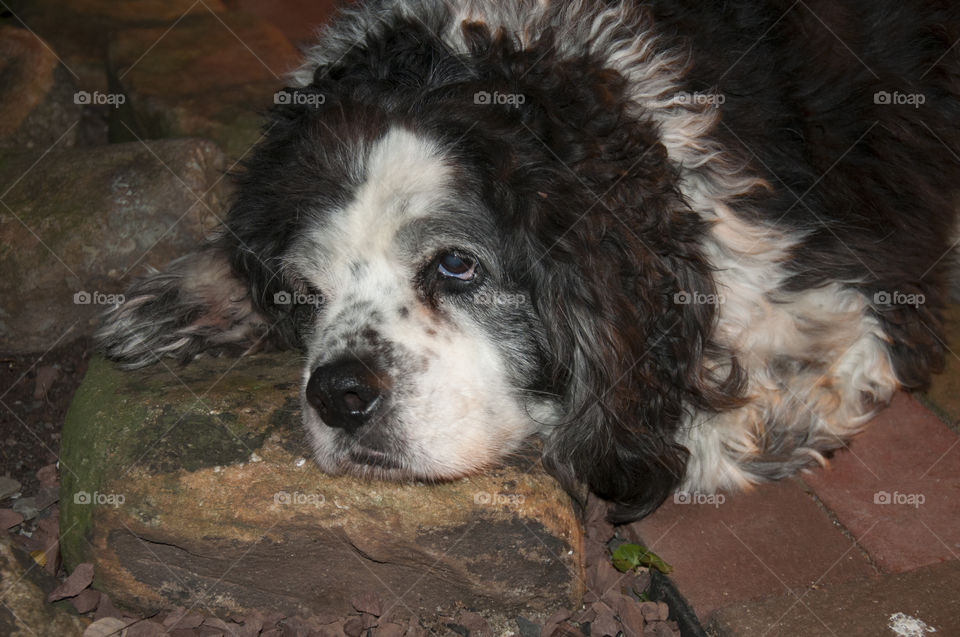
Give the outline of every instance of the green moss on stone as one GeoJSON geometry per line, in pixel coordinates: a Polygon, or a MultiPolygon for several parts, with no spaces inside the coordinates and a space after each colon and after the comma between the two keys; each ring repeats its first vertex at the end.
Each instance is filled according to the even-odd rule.
{"type": "Polygon", "coordinates": [[[117,471],[110,459],[122,454],[128,446],[126,432],[130,423],[144,422],[148,412],[143,405],[118,399],[117,390],[123,383],[122,372],[101,358],[95,357],[90,362],[86,376],[77,391],[67,413],[62,435],[60,464],[61,468],[60,510],[61,535],[60,549],[69,571],[78,563],[88,560],[88,540],[95,505],[82,501],[82,494],[94,495],[101,492],[108,479],[115,479],[119,476],[108,476],[107,471],[117,471]]]}

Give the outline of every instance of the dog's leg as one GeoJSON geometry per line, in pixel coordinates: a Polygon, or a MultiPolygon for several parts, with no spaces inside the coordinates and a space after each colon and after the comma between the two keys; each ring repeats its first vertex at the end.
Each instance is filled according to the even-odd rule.
{"type": "Polygon", "coordinates": [[[887,339],[878,320],[870,313],[868,299],[855,290],[835,285],[793,294],[767,306],[762,317],[743,333],[738,350],[749,373],[748,402],[742,407],[718,414],[695,414],[679,441],[692,451],[683,490],[710,492],[719,489],[738,489],[760,481],[782,478],[813,464],[824,463],[824,453],[846,445],[891,398],[899,386],[888,354],[887,339]]]}
{"type": "Polygon", "coordinates": [[[253,308],[247,286],[234,275],[225,254],[216,248],[210,247],[174,260],[161,271],[153,270],[145,277],[134,282],[126,292],[125,300],[105,313],[102,326],[96,335],[99,348],[110,358],[129,368],[143,367],[165,357],[187,360],[204,350],[226,346],[245,348],[257,342],[267,332],[268,322],[253,308]]]}

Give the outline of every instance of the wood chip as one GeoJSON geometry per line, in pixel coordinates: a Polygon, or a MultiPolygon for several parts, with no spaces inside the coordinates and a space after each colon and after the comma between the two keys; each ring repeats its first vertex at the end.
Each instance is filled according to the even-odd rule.
{"type": "Polygon", "coordinates": [[[100,593],[100,597],[94,617],[95,620],[99,620],[106,617],[118,618],[122,616],[122,614],[114,605],[109,597],[105,593],[100,593]]]}
{"type": "Polygon", "coordinates": [[[595,621],[591,623],[591,637],[616,637],[620,630],[619,622],[616,621],[613,611],[609,608],[602,612],[598,610],[598,615],[595,621]]]}
{"type": "Polygon", "coordinates": [[[161,624],[153,621],[143,620],[130,625],[126,630],[125,637],[163,637],[167,635],[167,632],[161,624]]]}
{"type": "Polygon", "coordinates": [[[100,594],[98,591],[88,588],[69,600],[78,613],[83,614],[90,612],[97,608],[100,598],[100,594]]]}
{"type": "Polygon", "coordinates": [[[660,613],[657,602],[649,601],[640,603],[640,609],[645,621],[649,623],[657,621],[660,619],[660,613]]]}
{"type": "Polygon", "coordinates": [[[40,366],[36,371],[34,390],[33,395],[34,399],[40,400],[44,398],[53,386],[60,374],[60,370],[53,366],[40,366]]]}
{"type": "Polygon", "coordinates": [[[351,603],[355,610],[361,613],[368,613],[377,617],[381,616],[383,612],[383,602],[381,596],[374,592],[366,592],[355,596],[351,599],[351,603]]]}
{"type": "Polygon", "coordinates": [[[404,628],[400,625],[392,623],[384,623],[373,630],[373,637],[403,637],[404,633],[404,628]]]}
{"type": "Polygon", "coordinates": [[[6,530],[12,527],[20,524],[24,521],[24,517],[19,513],[10,509],[0,509],[0,530],[6,530]]]}
{"type": "Polygon", "coordinates": [[[55,463],[43,467],[35,473],[41,487],[50,487],[58,485],[58,478],[57,467],[55,463]]]}
{"type": "Polygon", "coordinates": [[[365,631],[364,622],[361,617],[351,617],[344,622],[343,630],[348,637],[359,637],[365,631]]]}
{"type": "Polygon", "coordinates": [[[72,573],[58,586],[48,595],[47,602],[54,602],[66,598],[75,596],[89,587],[93,580],[94,572],[94,567],[92,563],[82,563],[76,567],[72,573]]]}
{"type": "Polygon", "coordinates": [[[475,635],[487,635],[492,634],[489,624],[482,616],[477,613],[464,610],[458,614],[456,622],[469,630],[472,637],[475,635]]]}
{"type": "Polygon", "coordinates": [[[83,637],[115,637],[121,633],[127,626],[127,622],[118,618],[110,617],[106,617],[92,622],[84,631],[83,637]]]}

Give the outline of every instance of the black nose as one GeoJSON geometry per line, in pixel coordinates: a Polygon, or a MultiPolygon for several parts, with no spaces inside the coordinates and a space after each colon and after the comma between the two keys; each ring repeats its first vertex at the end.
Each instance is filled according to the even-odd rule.
{"type": "Polygon", "coordinates": [[[350,357],[322,365],[314,369],[307,384],[305,393],[308,403],[315,408],[326,425],[352,432],[368,421],[375,414],[385,401],[386,394],[389,389],[384,381],[385,375],[369,362],[350,357]]]}

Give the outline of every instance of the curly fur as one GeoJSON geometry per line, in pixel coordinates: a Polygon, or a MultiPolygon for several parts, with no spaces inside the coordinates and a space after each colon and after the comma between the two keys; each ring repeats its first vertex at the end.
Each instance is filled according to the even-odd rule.
{"type": "Polygon", "coordinates": [[[409,0],[345,6],[292,75],[288,103],[271,109],[264,138],[237,176],[238,192],[223,230],[210,246],[135,284],[125,304],[108,316],[100,338],[106,354],[132,367],[234,341],[248,346],[267,329],[277,342],[306,351],[304,421],[323,469],[392,478],[446,479],[481,469],[537,433],[544,438],[544,464],[571,490],[580,481],[616,505],[610,517],[621,522],[650,514],[674,489],[722,490],[791,474],[846,443],[899,388],[921,389],[942,363],[941,293],[955,217],[960,83],[958,9],[946,2],[725,2],[497,3],[409,0]],[[322,421],[307,399],[312,374],[346,355],[361,361],[391,389],[379,416],[351,435],[322,421]],[[433,257],[449,249],[469,250],[483,266],[469,294],[437,279],[433,257]],[[877,102],[881,90],[924,95],[923,108],[877,102]],[[278,303],[288,293],[315,303],[278,303]],[[477,95],[513,97],[498,103],[477,95]]]}

